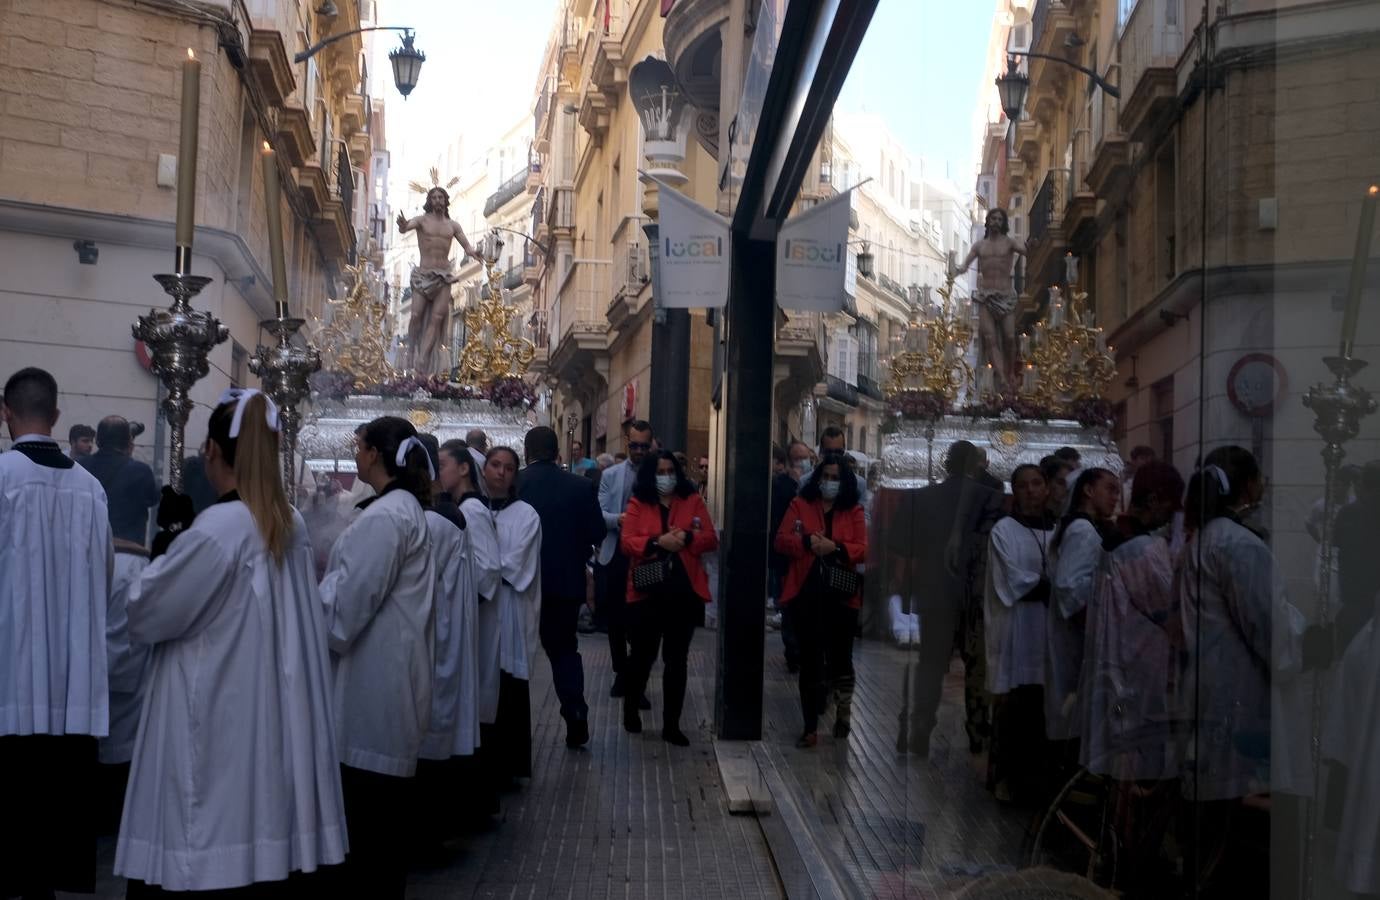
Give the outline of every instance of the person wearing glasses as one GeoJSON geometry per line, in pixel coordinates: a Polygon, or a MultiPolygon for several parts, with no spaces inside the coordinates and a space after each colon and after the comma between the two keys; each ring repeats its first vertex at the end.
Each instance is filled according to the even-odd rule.
{"type": "MultiPolygon", "coordinates": [[[[644,420],[636,420],[628,424],[626,444],[629,458],[604,470],[599,482],[598,499],[607,532],[597,556],[598,599],[604,608],[603,617],[608,629],[612,666],[615,676],[609,695],[614,698],[622,698],[628,672],[629,642],[626,619],[626,591],[629,563],[619,546],[620,535],[628,505],[632,497],[639,467],[652,449],[655,439],[651,424],[644,420]]],[[[644,697],[638,698],[640,709],[650,709],[650,702],[644,697]]]]}

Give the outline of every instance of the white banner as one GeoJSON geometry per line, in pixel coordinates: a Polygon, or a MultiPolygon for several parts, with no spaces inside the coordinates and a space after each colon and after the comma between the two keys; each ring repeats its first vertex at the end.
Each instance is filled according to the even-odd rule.
{"type": "Polygon", "coordinates": [[[837,312],[845,308],[845,281],[848,269],[847,248],[851,192],[844,192],[788,220],[782,225],[777,239],[776,288],[777,304],[784,309],[800,311],[837,312]]]}
{"type": "Polygon", "coordinates": [[[729,288],[731,240],[729,222],[715,212],[702,206],[664,182],[659,181],[659,210],[658,285],[653,288],[659,291],[658,304],[665,308],[721,308],[726,306],[729,288]]]}

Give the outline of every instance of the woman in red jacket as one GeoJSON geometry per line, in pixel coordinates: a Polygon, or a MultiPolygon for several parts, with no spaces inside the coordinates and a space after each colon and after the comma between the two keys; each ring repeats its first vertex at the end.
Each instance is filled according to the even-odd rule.
{"type": "Polygon", "coordinates": [[[861,581],[857,570],[864,561],[867,543],[865,519],[851,465],[844,454],[828,453],[789,506],[775,539],[775,549],[790,560],[780,599],[788,616],[792,617],[800,645],[801,661],[799,680],[804,731],[796,746],[804,748],[816,746],[818,717],[824,705],[823,685],[826,674],[833,689],[837,716],[833,734],[840,739],[849,735],[854,678],[852,648],[861,602],[861,581]]]}
{"type": "Polygon", "coordinates": [[[630,679],[624,683],[624,727],[631,733],[641,733],[642,727],[638,705],[660,646],[663,663],[663,740],[678,746],[689,746],[689,738],[678,728],[687,682],[688,652],[695,628],[702,622],[704,606],[711,597],[701,556],[718,548],[718,538],[704,502],[671,451],[650,452],[641,464],[621,531],[621,549],[630,561],[627,595],[627,614],[632,642],[630,679]]]}

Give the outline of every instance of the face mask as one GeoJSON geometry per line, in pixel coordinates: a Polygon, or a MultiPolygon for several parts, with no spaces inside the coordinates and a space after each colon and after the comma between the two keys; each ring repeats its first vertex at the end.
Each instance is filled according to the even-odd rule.
{"type": "Polygon", "coordinates": [[[674,475],[657,475],[656,482],[658,493],[663,496],[670,494],[675,490],[678,481],[674,475]]]}
{"type": "Polygon", "coordinates": [[[823,480],[819,482],[819,487],[822,498],[828,500],[834,500],[838,495],[840,488],[840,482],[833,480],[823,480]]]}
{"type": "Polygon", "coordinates": [[[808,480],[812,472],[812,466],[808,460],[800,460],[795,465],[799,479],[802,483],[808,480]]]}

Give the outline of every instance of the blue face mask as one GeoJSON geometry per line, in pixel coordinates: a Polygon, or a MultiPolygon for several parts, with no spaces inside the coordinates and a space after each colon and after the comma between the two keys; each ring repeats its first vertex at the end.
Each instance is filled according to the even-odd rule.
{"type": "Polygon", "coordinates": [[[809,460],[796,461],[795,466],[799,482],[803,484],[808,481],[813,470],[809,460]]]}
{"type": "Polygon", "coordinates": [[[833,500],[837,498],[840,488],[840,482],[837,480],[820,480],[819,486],[821,497],[826,500],[833,500]]]}
{"type": "Polygon", "coordinates": [[[676,475],[658,475],[656,478],[656,485],[659,494],[663,496],[670,494],[675,490],[677,483],[676,475]]]}

